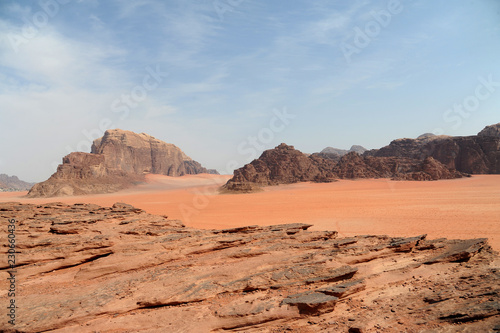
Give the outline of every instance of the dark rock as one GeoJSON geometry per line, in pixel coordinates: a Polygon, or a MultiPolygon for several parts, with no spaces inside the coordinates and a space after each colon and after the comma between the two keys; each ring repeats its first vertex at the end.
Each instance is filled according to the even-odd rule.
{"type": "Polygon", "coordinates": [[[318,314],[325,311],[333,309],[338,299],[338,298],[333,296],[327,295],[323,293],[311,292],[307,292],[305,293],[297,294],[289,296],[283,300],[282,304],[288,304],[292,305],[297,306],[301,314],[318,314]]]}
{"type": "Polygon", "coordinates": [[[265,151],[259,158],[241,168],[234,171],[234,176],[223,186],[223,190],[243,192],[251,192],[262,186],[285,184],[310,181],[317,182],[330,182],[338,178],[350,179],[363,178],[392,178],[400,180],[430,180],[460,178],[464,174],[449,169],[439,162],[429,157],[423,161],[409,158],[361,156],[355,152],[350,152],[342,156],[339,160],[323,158],[317,154],[307,156],[294,148],[285,144],[282,144],[274,149],[265,151]]]}
{"type": "Polygon", "coordinates": [[[443,164],[449,169],[455,169],[460,172],[471,174],[500,174],[500,137],[499,132],[500,124],[496,124],[488,126],[475,136],[459,137],[439,136],[435,136],[413,139],[399,139],[392,141],[389,145],[379,149],[365,152],[363,156],[411,158],[423,160],[427,157],[432,157],[443,164]]]}
{"type": "Polygon", "coordinates": [[[228,181],[224,188],[233,191],[246,191],[251,190],[256,186],[262,186],[284,184],[288,184],[305,181],[327,181],[335,177],[332,171],[335,163],[318,157],[314,158],[307,156],[293,147],[285,144],[281,144],[274,149],[265,151],[259,159],[255,160],[241,168],[234,171],[234,177],[228,181]]]}

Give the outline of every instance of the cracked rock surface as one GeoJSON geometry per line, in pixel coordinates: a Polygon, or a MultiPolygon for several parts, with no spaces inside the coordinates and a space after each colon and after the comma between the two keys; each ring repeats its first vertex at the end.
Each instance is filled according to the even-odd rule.
{"type": "MultiPolygon", "coordinates": [[[[17,270],[16,281],[16,326],[7,324],[7,306],[0,306],[0,332],[327,332],[493,332],[500,329],[500,258],[490,248],[486,239],[458,240],[428,240],[424,234],[408,238],[366,235],[339,239],[335,231],[307,231],[310,225],[297,223],[272,226],[252,226],[221,230],[202,230],[187,228],[180,221],[150,214],[126,204],[118,203],[111,208],[90,204],[67,205],[60,203],[37,205],[3,202],[0,206],[0,221],[5,231],[9,219],[16,219],[17,270]]],[[[8,304],[7,286],[8,268],[6,260],[7,231],[0,234],[4,261],[0,261],[0,304],[8,304]]]]}

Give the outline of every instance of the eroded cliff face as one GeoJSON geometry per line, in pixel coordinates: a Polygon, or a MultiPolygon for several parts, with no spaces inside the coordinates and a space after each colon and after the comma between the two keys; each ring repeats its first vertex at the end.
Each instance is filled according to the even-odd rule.
{"type": "MultiPolygon", "coordinates": [[[[1,220],[16,219],[17,243],[19,247],[16,270],[17,296],[17,319],[14,327],[3,320],[0,324],[2,332],[155,332],[260,332],[493,332],[500,329],[499,258],[484,239],[459,240],[429,239],[423,234],[411,237],[365,236],[342,237],[335,231],[308,231],[311,225],[299,223],[267,226],[251,226],[222,230],[200,230],[185,227],[182,222],[150,214],[120,202],[109,208],[96,205],[51,203],[40,205],[0,203],[1,220]]],[[[7,292],[0,294],[0,303],[9,304],[7,292]]],[[[1,306],[0,315],[7,319],[8,306],[1,306]]],[[[0,242],[7,245],[7,233],[0,233],[0,242]]]]}
{"type": "Polygon", "coordinates": [[[419,159],[424,159],[427,157],[432,157],[443,164],[447,167],[463,172],[473,174],[500,174],[500,123],[494,125],[488,126],[475,136],[459,137],[439,136],[429,137],[424,140],[420,138],[414,139],[399,139],[392,141],[389,145],[377,150],[365,152],[363,156],[388,157],[401,157],[419,159]]]}
{"type": "Polygon", "coordinates": [[[27,196],[30,197],[45,197],[64,196],[81,195],[103,193],[112,193],[129,187],[134,184],[143,181],[143,176],[141,175],[127,173],[118,169],[108,168],[105,163],[105,155],[101,154],[92,154],[79,152],[75,152],[68,155],[63,158],[63,163],[59,165],[57,170],[47,181],[36,184],[32,187],[27,196]]]}
{"type": "Polygon", "coordinates": [[[261,186],[287,184],[310,181],[319,182],[330,182],[336,179],[379,178],[388,178],[400,180],[431,180],[461,178],[464,174],[448,168],[444,165],[430,156],[422,160],[413,158],[399,157],[383,157],[361,156],[355,152],[351,152],[341,157],[339,161],[332,159],[326,159],[317,154],[308,156],[288,145],[282,144],[274,149],[265,151],[259,158],[241,168],[234,171],[234,176],[224,185],[223,190],[246,192],[256,190],[261,186]]]}
{"type": "Polygon", "coordinates": [[[139,134],[129,131],[116,129],[106,131],[104,136],[93,142],[91,153],[74,152],[63,158],[63,162],[52,176],[46,181],[35,185],[28,194],[29,197],[43,197],[105,193],[111,193],[131,186],[144,180],[144,175],[148,173],[159,174],[171,176],[181,176],[187,174],[212,173],[214,172],[206,169],[183,153],[177,146],[164,142],[144,133],[139,134]]]}
{"type": "Polygon", "coordinates": [[[108,169],[118,169],[131,174],[139,174],[149,173],[166,175],[171,176],[181,176],[187,174],[191,174],[208,173],[208,170],[186,155],[176,146],[172,144],[164,142],[144,133],[138,134],[130,131],[116,130],[107,130],[103,137],[94,141],[91,152],[93,154],[101,154],[105,156],[105,164],[108,169]]]}

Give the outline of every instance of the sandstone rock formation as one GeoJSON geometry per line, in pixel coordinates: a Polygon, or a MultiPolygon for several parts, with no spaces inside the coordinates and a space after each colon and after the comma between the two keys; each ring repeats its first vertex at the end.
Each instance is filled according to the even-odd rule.
{"type": "Polygon", "coordinates": [[[234,171],[234,177],[223,187],[228,190],[245,191],[252,190],[259,186],[286,184],[308,181],[325,182],[332,181],[335,177],[333,172],[334,162],[317,156],[307,156],[293,147],[282,143],[274,149],[267,150],[257,159],[241,168],[234,171]]]}
{"type": "Polygon", "coordinates": [[[98,193],[110,193],[127,188],[134,184],[142,182],[144,177],[142,175],[127,173],[118,169],[114,169],[108,168],[105,164],[105,155],[101,154],[93,154],[78,152],[74,152],[64,157],[62,164],[58,166],[57,172],[52,175],[47,181],[39,183],[33,186],[27,196],[30,197],[42,197],[65,196],[82,195],[98,193]]]}
{"type": "Polygon", "coordinates": [[[133,132],[116,129],[106,131],[103,137],[95,140],[90,153],[74,152],[63,158],[63,164],[59,165],[57,171],[46,181],[35,185],[28,194],[29,197],[46,197],[66,195],[79,195],[101,193],[110,193],[126,188],[143,181],[145,174],[150,173],[172,176],[181,176],[186,174],[217,173],[213,170],[208,170],[187,156],[175,145],[166,143],[144,133],[138,134],[133,132]]]}
{"type": "Polygon", "coordinates": [[[0,192],[13,191],[25,191],[30,189],[34,184],[35,183],[31,183],[20,180],[17,176],[9,176],[6,174],[0,174],[0,192]]]}
{"type": "Polygon", "coordinates": [[[368,151],[364,153],[365,156],[388,157],[403,157],[417,159],[424,159],[429,156],[444,164],[446,167],[470,174],[500,174],[500,124],[488,126],[475,136],[460,137],[438,136],[430,136],[420,137],[416,139],[398,139],[393,141],[387,146],[377,150],[368,151]]]}
{"type": "Polygon", "coordinates": [[[104,163],[105,168],[110,169],[117,169],[129,174],[134,174],[141,175],[145,173],[161,174],[171,176],[181,176],[187,174],[191,174],[208,173],[208,170],[201,166],[201,164],[193,160],[182,152],[179,148],[172,144],[166,143],[144,133],[138,134],[133,132],[116,129],[117,130],[107,130],[102,138],[96,139],[92,145],[91,154],[101,155],[105,156],[104,163]]]}
{"type": "MultiPolygon", "coordinates": [[[[16,322],[14,327],[5,320],[0,321],[0,331],[5,332],[197,332],[472,332],[492,332],[500,329],[500,257],[490,249],[486,239],[455,240],[429,239],[424,235],[405,238],[382,236],[339,237],[335,231],[307,231],[310,225],[300,224],[243,227],[223,230],[200,230],[187,228],[179,221],[149,214],[124,203],[108,208],[90,204],[69,205],[58,203],[36,205],[3,202],[0,206],[0,222],[6,226],[8,219],[15,219],[17,248],[15,282],[16,322]]],[[[3,281],[10,275],[6,260],[0,266],[3,281]]],[[[0,241],[6,257],[7,233],[1,232],[0,241]]],[[[1,304],[9,304],[10,298],[5,291],[0,294],[1,304]]],[[[0,317],[7,318],[7,306],[1,306],[0,317]]]]}
{"type": "Polygon", "coordinates": [[[339,161],[323,158],[317,154],[308,156],[293,148],[295,147],[282,144],[274,149],[265,151],[259,158],[241,168],[234,171],[234,176],[223,187],[223,191],[252,192],[261,186],[287,184],[310,181],[319,182],[331,182],[338,178],[346,179],[367,178],[388,178],[402,180],[431,180],[461,178],[464,174],[448,168],[431,157],[421,160],[409,158],[361,156],[355,152],[351,152],[341,157],[339,161]]]}

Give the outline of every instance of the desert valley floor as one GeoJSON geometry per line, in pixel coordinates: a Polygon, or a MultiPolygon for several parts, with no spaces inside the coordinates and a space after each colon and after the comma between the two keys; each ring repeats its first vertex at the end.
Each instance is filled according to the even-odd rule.
{"type": "Polygon", "coordinates": [[[496,251],[500,251],[500,175],[475,175],[470,178],[424,182],[404,181],[392,181],[385,179],[363,180],[342,180],[331,183],[304,183],[267,187],[262,192],[247,194],[218,194],[218,188],[228,180],[231,176],[202,174],[177,177],[150,175],[146,178],[148,182],[133,189],[111,194],[35,199],[24,198],[25,192],[12,192],[0,193],[0,202],[16,201],[27,203],[61,202],[70,204],[82,202],[110,206],[117,202],[127,203],[153,214],[166,215],[171,219],[180,219],[189,227],[205,229],[220,229],[252,225],[269,225],[287,223],[306,223],[315,225],[310,230],[336,230],[341,237],[368,234],[382,234],[405,237],[426,234],[431,238],[469,239],[485,237],[496,251]]]}

